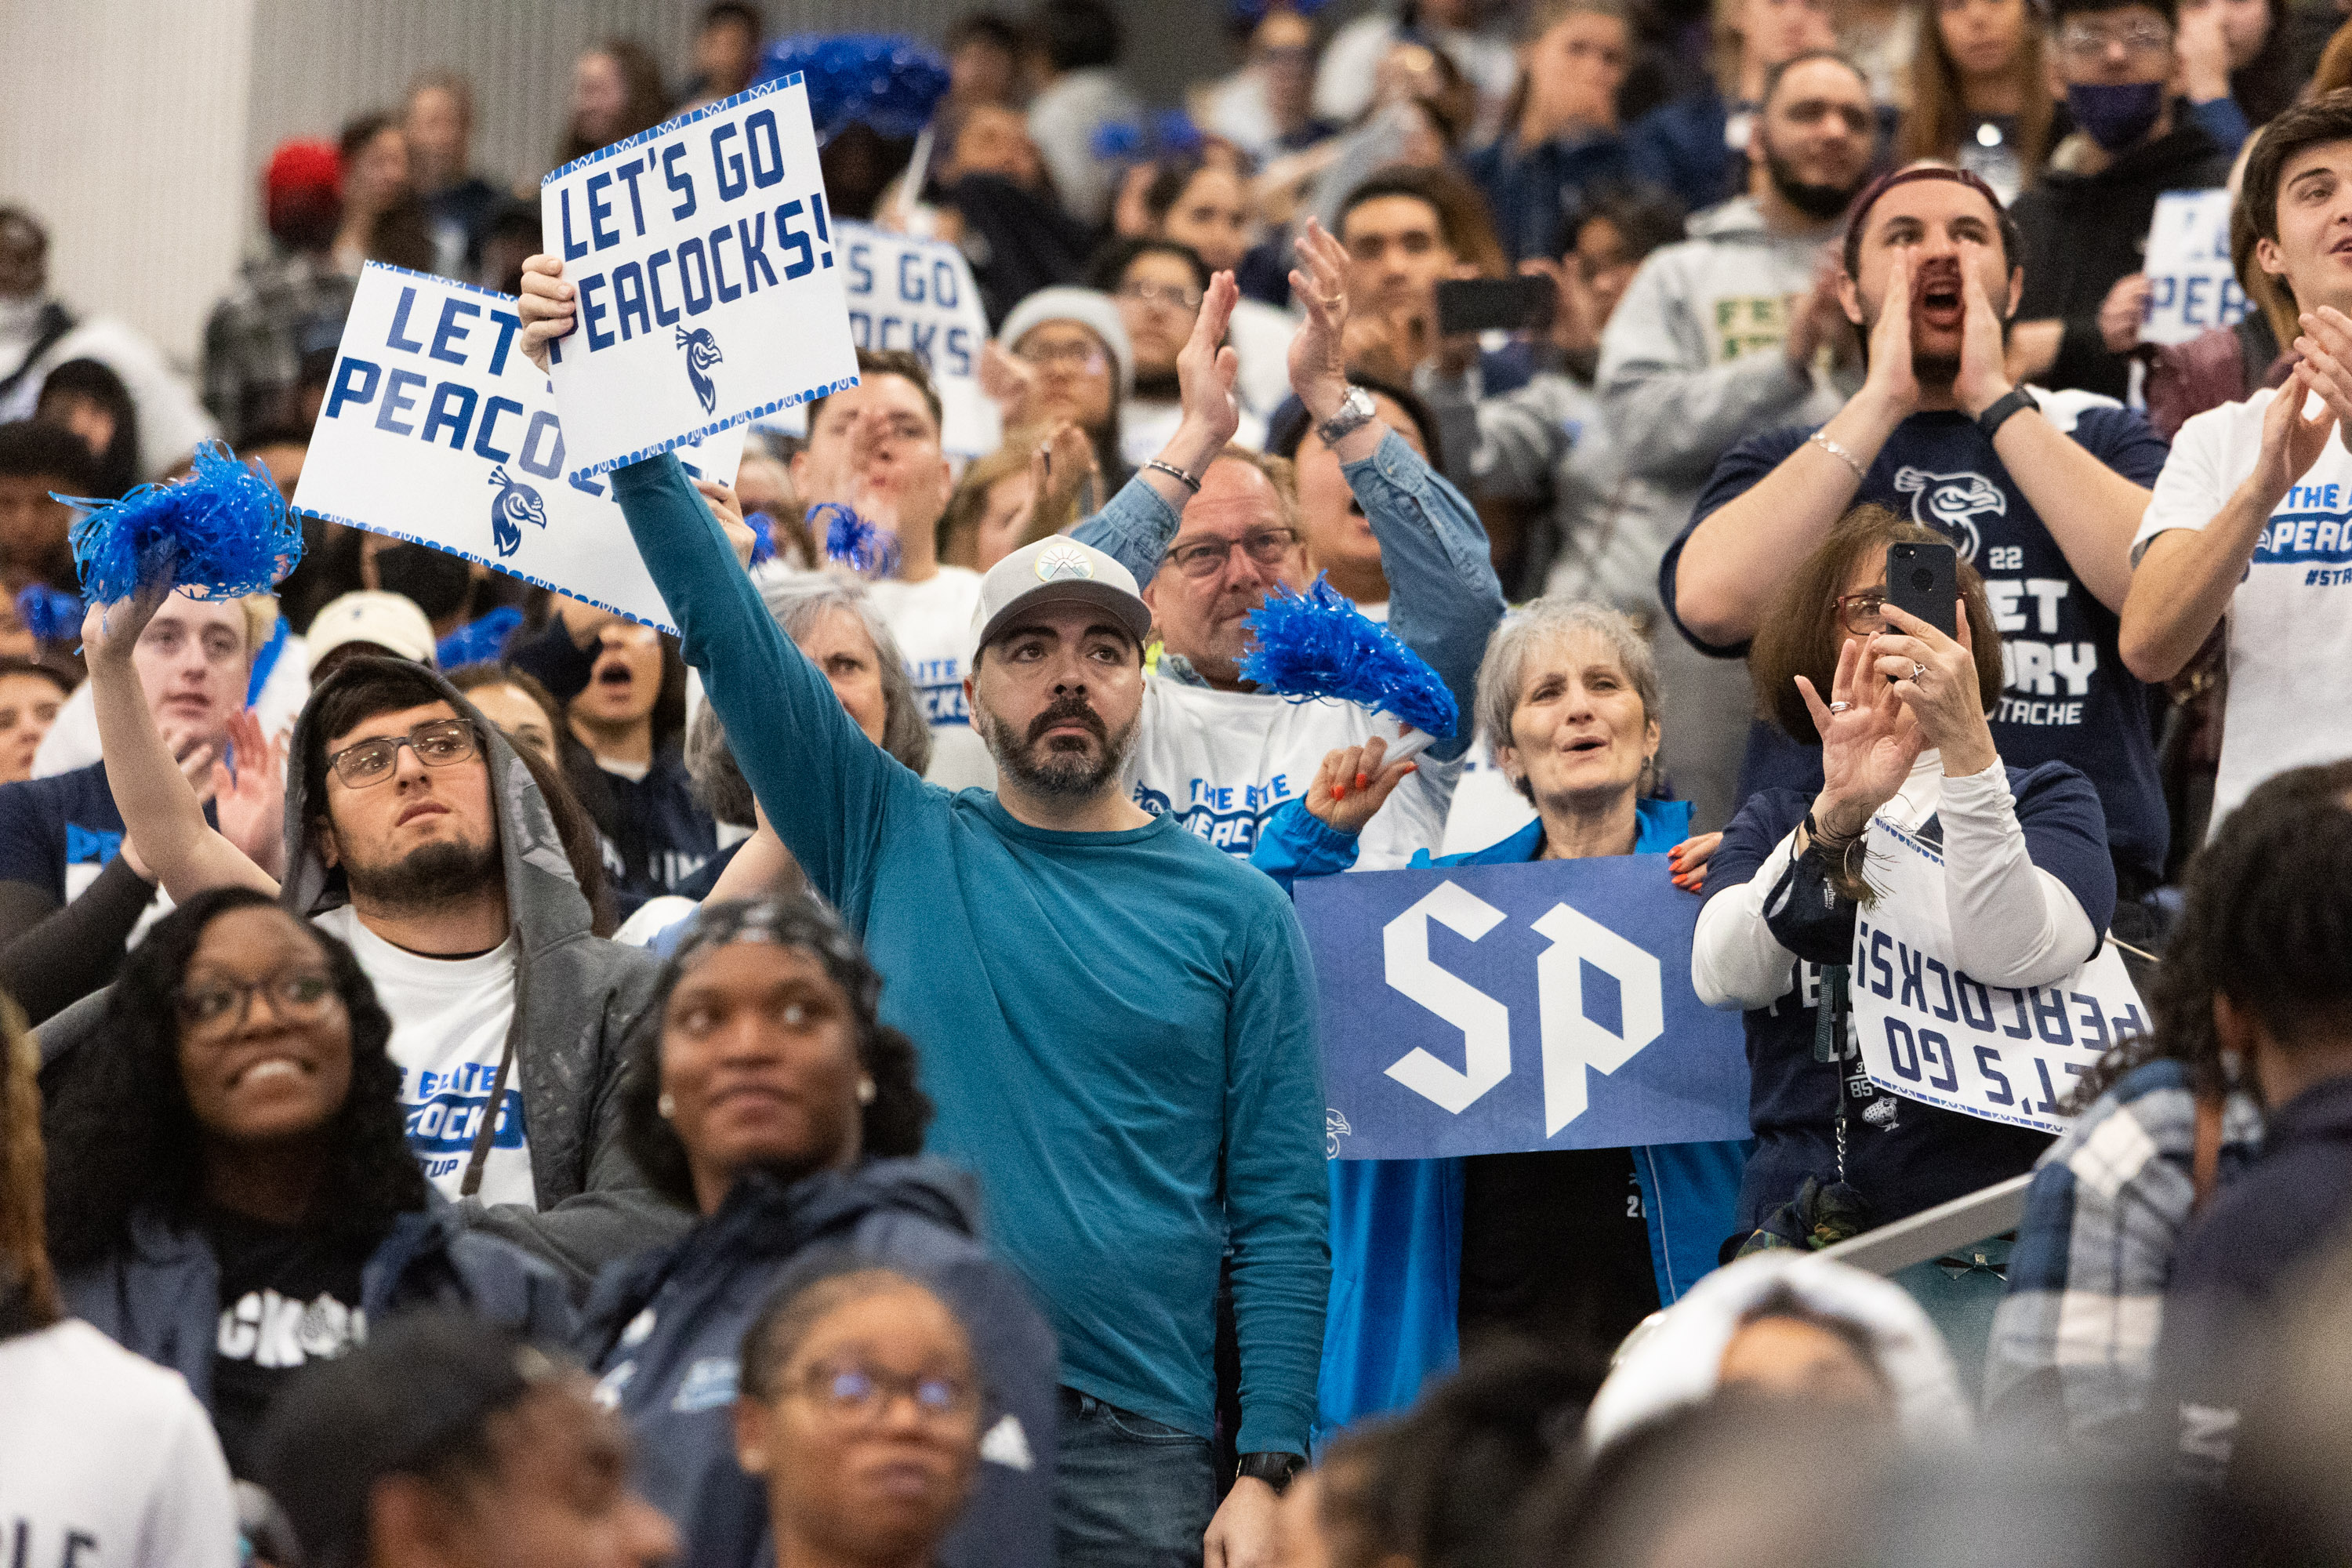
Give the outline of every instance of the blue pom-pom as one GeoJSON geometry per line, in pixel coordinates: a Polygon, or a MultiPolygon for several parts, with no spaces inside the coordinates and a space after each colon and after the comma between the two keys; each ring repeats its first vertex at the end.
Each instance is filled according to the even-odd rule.
{"type": "Polygon", "coordinates": [[[774,531],[774,520],[763,510],[754,510],[745,515],[744,521],[753,533],[753,545],[749,565],[754,569],[775,558],[774,531]]]}
{"type": "Polygon", "coordinates": [[[520,608],[501,605],[440,639],[436,646],[436,659],[441,669],[449,670],[478,662],[496,660],[523,617],[520,608]]]}
{"type": "Polygon", "coordinates": [[[1115,163],[1138,159],[1143,154],[1145,141],[1143,128],[1132,122],[1113,121],[1099,124],[1090,138],[1089,150],[1093,157],[1099,162],[1115,163]]]}
{"type": "Polygon", "coordinates": [[[86,607],[81,599],[37,582],[23,590],[14,601],[20,622],[38,642],[52,644],[78,645],[86,607]]]}
{"type": "Polygon", "coordinates": [[[1161,157],[1189,157],[1198,153],[1205,144],[1205,138],[1189,114],[1181,110],[1169,110],[1159,116],[1155,125],[1155,139],[1159,153],[1161,157]]]}
{"type": "Polygon", "coordinates": [[[268,591],[301,559],[301,531],[264,466],[242,462],[216,440],[198,447],[192,475],[169,483],[142,485],[114,502],[55,496],[86,513],[71,528],[72,547],[85,599],[109,604],[130,598],[144,584],[164,583],[199,597],[236,597],[268,591]]]}
{"type": "Polygon", "coordinates": [[[1404,723],[1440,738],[1453,738],[1460,722],[1455,698],[1434,669],[1386,628],[1363,616],[1320,576],[1303,596],[1277,586],[1247,619],[1255,634],[1255,646],[1242,664],[1242,675],[1261,689],[1297,700],[1331,697],[1390,713],[1404,723]]]}
{"type": "Polygon", "coordinates": [[[822,503],[808,513],[811,524],[824,524],[825,552],[830,559],[870,577],[885,577],[898,565],[898,552],[896,539],[862,518],[850,508],[839,503],[822,503]]]}
{"type": "Polygon", "coordinates": [[[920,133],[950,84],[946,64],[934,51],[909,37],[871,34],[798,35],[779,40],[765,51],[755,83],[778,79],[797,70],[804,78],[814,129],[821,143],[851,123],[863,122],[884,136],[910,137],[920,133]]]}

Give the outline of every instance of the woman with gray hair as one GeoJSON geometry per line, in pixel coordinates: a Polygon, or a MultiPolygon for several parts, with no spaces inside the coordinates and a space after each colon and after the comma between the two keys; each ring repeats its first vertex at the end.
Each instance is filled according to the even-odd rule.
{"type": "MultiPolygon", "coordinates": [[[[825,574],[774,575],[760,584],[763,598],[783,633],[826,675],[848,715],[864,733],[908,768],[921,773],[929,762],[932,736],[894,637],[861,584],[825,574]]],[[[688,725],[683,757],[697,794],[718,825],[721,851],[698,878],[682,886],[677,896],[649,900],[615,934],[616,940],[667,952],[702,903],[791,893],[803,884],[799,868],[789,852],[760,819],[753,795],[728,747],[726,731],[715,710],[703,703],[688,725]]]]}
{"type": "MultiPolygon", "coordinates": [[[[1332,1294],[1327,1330],[1322,1420],[1332,1424],[1412,1401],[1424,1378],[1484,1343],[1528,1338],[1603,1361],[1626,1332],[1712,1268],[1732,1226],[1745,1147],[1730,1142],[1501,1154],[1447,1160],[1333,1162],[1332,1294]]],[[[1622,614],[1594,603],[1543,598],[1513,613],[1494,632],[1476,678],[1475,720],[1501,770],[1537,808],[1537,820],[1486,849],[1433,859],[1425,847],[1411,862],[1417,868],[1664,852],[1675,884],[1696,893],[1719,835],[1689,836],[1690,804],[1652,797],[1661,736],[1657,676],[1648,644],[1622,614]]],[[[1272,817],[1252,861],[1281,880],[1352,866],[1357,836],[1413,763],[1384,765],[1382,742],[1329,753],[1306,795],[1272,817]]]]}

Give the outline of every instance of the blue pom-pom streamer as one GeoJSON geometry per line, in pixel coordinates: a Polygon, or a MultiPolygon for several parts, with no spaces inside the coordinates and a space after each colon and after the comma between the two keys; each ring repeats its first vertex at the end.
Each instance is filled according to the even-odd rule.
{"type": "Polygon", "coordinates": [[[1132,122],[1114,121],[1098,125],[1089,140],[1089,151],[1096,160],[1107,163],[1127,162],[1140,158],[1146,150],[1143,128],[1132,122]]]}
{"type": "Polygon", "coordinates": [[[856,514],[850,507],[838,503],[824,503],[813,509],[808,516],[812,524],[824,523],[825,552],[830,559],[870,577],[887,576],[897,565],[898,555],[896,539],[856,514]]]}
{"type": "Polygon", "coordinates": [[[1154,127],[1159,154],[1164,157],[1187,157],[1199,153],[1205,144],[1204,135],[1187,112],[1181,110],[1171,110],[1161,112],[1154,127]]]}
{"type": "Polygon", "coordinates": [[[78,644],[86,608],[81,599],[37,582],[23,590],[15,601],[18,617],[27,631],[39,642],[56,644],[78,644]]]}
{"type": "Polygon", "coordinates": [[[513,605],[499,606],[437,641],[435,658],[441,668],[447,671],[478,662],[496,660],[523,617],[520,610],[513,605]]]}
{"type": "Polygon", "coordinates": [[[774,520],[763,510],[754,510],[745,515],[744,521],[753,533],[753,545],[749,564],[754,569],[775,558],[774,532],[774,520]]]}
{"type": "Polygon", "coordinates": [[[873,34],[798,35],[779,40],[764,52],[756,82],[772,81],[796,71],[804,78],[814,129],[821,143],[852,123],[862,122],[884,136],[910,137],[920,133],[950,84],[946,63],[934,51],[909,37],[873,34]]]}
{"type": "Polygon", "coordinates": [[[1434,669],[1384,626],[1363,616],[1321,576],[1303,596],[1277,586],[1247,619],[1255,634],[1255,646],[1242,664],[1242,674],[1259,688],[1297,700],[1332,697],[1388,713],[1404,723],[1442,739],[1455,735],[1460,717],[1455,698],[1434,669]]]}
{"type": "Polygon", "coordinates": [[[86,513],[71,528],[72,545],[84,598],[109,605],[131,597],[144,584],[164,583],[200,597],[234,597],[267,592],[301,559],[301,531],[265,467],[238,460],[221,442],[210,441],[196,448],[194,473],[173,482],[142,485],[115,502],[55,496],[86,513]]]}

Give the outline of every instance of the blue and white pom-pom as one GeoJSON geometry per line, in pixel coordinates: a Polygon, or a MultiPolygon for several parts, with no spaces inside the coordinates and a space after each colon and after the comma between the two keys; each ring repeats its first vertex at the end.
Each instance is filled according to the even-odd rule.
{"type": "Polygon", "coordinates": [[[898,552],[896,538],[858,515],[849,507],[840,503],[821,503],[807,514],[813,528],[822,525],[826,557],[864,575],[875,578],[886,577],[898,565],[898,552]]]}
{"type": "Polygon", "coordinates": [[[923,131],[950,83],[946,63],[933,50],[909,37],[873,34],[798,35],[779,40],[764,52],[755,84],[778,79],[796,71],[804,78],[814,131],[821,144],[850,124],[862,122],[885,137],[912,137],[923,131]]]}
{"type": "Polygon", "coordinates": [[[25,588],[16,598],[15,605],[21,625],[40,643],[72,646],[79,643],[86,608],[82,599],[37,582],[25,588]]]}
{"type": "Polygon", "coordinates": [[[72,526],[71,541],[84,598],[106,605],[131,598],[142,586],[163,583],[198,597],[226,598],[267,592],[300,560],[303,545],[299,527],[265,467],[242,461],[215,440],[196,448],[193,474],[173,482],[142,485],[114,502],[56,496],[86,514],[72,526]]]}
{"type": "Polygon", "coordinates": [[[1319,577],[1306,595],[1277,586],[1247,618],[1255,642],[1240,672],[1259,688],[1299,701],[1328,698],[1353,702],[1390,716],[1402,729],[1391,740],[1383,764],[1406,760],[1437,740],[1454,737],[1460,724],[1459,705],[1441,677],[1417,654],[1319,577]]]}
{"type": "Polygon", "coordinates": [[[744,515],[744,522],[753,534],[753,544],[748,566],[755,569],[774,559],[776,552],[774,540],[775,522],[772,517],[763,510],[755,510],[744,515]]]}

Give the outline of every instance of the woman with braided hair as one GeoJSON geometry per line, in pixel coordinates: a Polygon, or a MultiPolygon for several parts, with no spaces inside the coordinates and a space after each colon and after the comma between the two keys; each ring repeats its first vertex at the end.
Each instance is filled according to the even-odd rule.
{"type": "Polygon", "coordinates": [[[685,1562],[750,1568],[766,1544],[767,1499],[737,1465],[732,1417],[741,1343],[761,1305],[813,1249],[844,1250],[864,1263],[906,1273],[941,1297],[969,1328],[979,1363],[990,1372],[989,1426],[971,1505],[940,1550],[939,1567],[1051,1565],[1058,1358],[1055,1337],[1021,1281],[974,1239],[978,1199],[969,1174],[920,1154],[932,1105],[918,1086],[915,1045],[877,1017],[882,980],[837,912],[814,897],[707,905],[677,945],[631,1037],[621,1114],[629,1152],[656,1191],[700,1216],[680,1242],[606,1269],[591,1299],[582,1348],[639,1441],[638,1486],[688,1533],[685,1562]]]}

